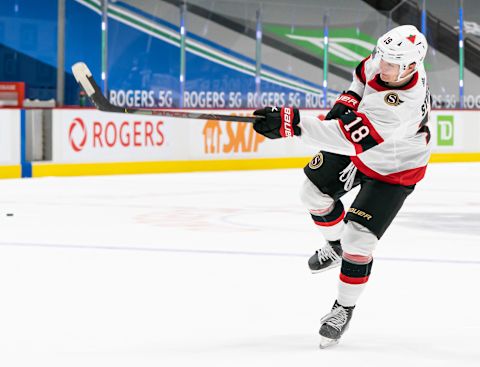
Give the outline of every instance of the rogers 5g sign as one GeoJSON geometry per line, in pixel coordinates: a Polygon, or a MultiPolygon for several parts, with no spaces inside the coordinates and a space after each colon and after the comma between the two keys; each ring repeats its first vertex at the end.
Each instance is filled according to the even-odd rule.
{"type": "Polygon", "coordinates": [[[55,160],[113,161],[152,160],[159,159],[159,154],[165,149],[166,139],[164,121],[154,117],[148,117],[127,116],[120,114],[108,114],[90,110],[55,110],[53,121],[53,155],[55,160]]]}

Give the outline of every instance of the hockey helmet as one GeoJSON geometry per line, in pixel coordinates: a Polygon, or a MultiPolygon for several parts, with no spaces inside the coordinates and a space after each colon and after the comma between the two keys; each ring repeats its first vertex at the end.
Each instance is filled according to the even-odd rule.
{"type": "Polygon", "coordinates": [[[400,78],[400,75],[407,69],[410,64],[415,63],[415,70],[422,66],[427,52],[428,45],[425,37],[414,25],[402,25],[391,30],[379,38],[377,44],[375,57],[378,57],[389,63],[400,65],[399,74],[396,81],[401,81],[407,77],[400,78]]]}

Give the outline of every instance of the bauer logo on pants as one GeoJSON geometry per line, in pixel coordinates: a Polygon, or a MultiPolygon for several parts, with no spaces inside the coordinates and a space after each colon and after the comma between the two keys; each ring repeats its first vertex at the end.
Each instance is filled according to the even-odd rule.
{"type": "Polygon", "coordinates": [[[314,169],[316,169],[322,166],[323,162],[323,155],[320,151],[319,153],[315,155],[309,163],[309,168],[314,169]]]}
{"type": "Polygon", "coordinates": [[[372,215],[361,210],[352,207],[348,209],[348,212],[359,216],[366,219],[368,222],[372,217],[372,215]]]}

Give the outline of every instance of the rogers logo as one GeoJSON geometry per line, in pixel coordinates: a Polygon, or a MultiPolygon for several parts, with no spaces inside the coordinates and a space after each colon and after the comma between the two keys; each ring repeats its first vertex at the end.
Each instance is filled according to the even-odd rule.
{"type": "Polygon", "coordinates": [[[93,149],[113,149],[130,148],[137,149],[153,147],[162,147],[165,143],[165,137],[162,130],[163,121],[146,121],[136,120],[132,121],[128,120],[110,120],[102,121],[94,120],[90,121],[77,117],[68,126],[69,141],[73,151],[77,153],[93,149]]]}
{"type": "Polygon", "coordinates": [[[84,147],[86,143],[87,139],[87,131],[84,123],[82,119],[77,117],[71,122],[69,129],[69,141],[72,148],[75,152],[80,152],[84,147]],[[77,133],[74,132],[77,131],[77,133]]]}

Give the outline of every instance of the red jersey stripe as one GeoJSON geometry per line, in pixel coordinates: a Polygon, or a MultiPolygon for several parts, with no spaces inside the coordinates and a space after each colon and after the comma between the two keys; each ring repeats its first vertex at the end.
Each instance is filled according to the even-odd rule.
{"type": "Polygon", "coordinates": [[[358,170],[367,176],[378,180],[384,182],[392,184],[398,184],[407,186],[415,184],[421,180],[425,175],[427,166],[424,166],[416,168],[393,173],[387,175],[383,175],[366,166],[358,157],[352,155],[351,159],[354,164],[358,170]]]}

